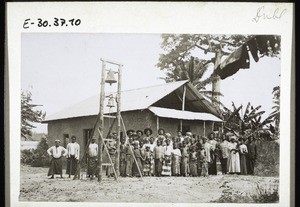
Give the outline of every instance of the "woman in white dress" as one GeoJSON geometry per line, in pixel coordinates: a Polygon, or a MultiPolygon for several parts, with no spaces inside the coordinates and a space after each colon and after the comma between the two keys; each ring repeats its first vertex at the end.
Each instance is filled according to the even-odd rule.
{"type": "Polygon", "coordinates": [[[239,151],[237,141],[235,138],[231,138],[230,141],[230,143],[228,143],[229,154],[228,161],[228,173],[233,174],[239,174],[240,172],[240,162],[239,151]]]}

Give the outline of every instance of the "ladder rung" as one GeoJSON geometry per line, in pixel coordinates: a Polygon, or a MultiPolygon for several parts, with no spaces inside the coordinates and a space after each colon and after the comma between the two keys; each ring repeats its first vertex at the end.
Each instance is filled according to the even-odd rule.
{"type": "Polygon", "coordinates": [[[103,117],[110,118],[116,118],[116,116],[107,115],[103,115],[103,117]]]}
{"type": "Polygon", "coordinates": [[[102,163],[102,166],[111,166],[113,164],[107,163],[102,163]]]}
{"type": "Polygon", "coordinates": [[[114,141],[114,139],[102,139],[105,141],[114,141]]]}

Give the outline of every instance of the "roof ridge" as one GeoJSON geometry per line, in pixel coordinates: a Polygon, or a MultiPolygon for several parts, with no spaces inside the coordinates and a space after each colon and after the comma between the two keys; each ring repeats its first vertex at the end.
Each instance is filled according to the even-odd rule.
{"type": "MultiPolygon", "coordinates": [[[[165,83],[154,85],[142,87],[129,89],[123,90],[120,91],[122,92],[132,91],[139,90],[149,88],[157,87],[162,86],[169,85],[181,82],[188,82],[188,80],[179,80],[181,81],[176,81],[165,83]]],[[[93,97],[100,94],[101,93],[97,93],[97,94],[90,96],[89,98],[93,97]]],[[[114,91],[113,92],[109,92],[113,94],[117,93],[118,92],[114,91]]]]}
{"type": "MultiPolygon", "coordinates": [[[[169,85],[181,82],[186,82],[189,80],[183,80],[179,81],[176,81],[165,83],[155,85],[142,87],[136,88],[131,89],[123,90],[120,92],[130,91],[143,89],[148,88],[156,87],[165,85],[169,85]]],[[[112,92],[115,93],[117,92],[112,92]]]]}
{"type": "MultiPolygon", "coordinates": [[[[156,95],[152,97],[141,106],[141,104],[137,104],[138,109],[141,109],[141,107],[146,108],[150,106],[154,103],[162,98],[162,96],[165,96],[169,94],[171,89],[173,91],[180,87],[188,82],[188,80],[185,80],[181,81],[177,81],[161,84],[151,86],[132,89],[121,91],[121,96],[123,96],[123,93],[125,97],[130,96],[132,96],[133,94],[137,94],[141,95],[142,90],[146,89],[147,93],[149,92],[151,88],[156,89],[155,91],[157,91],[158,87],[168,86],[168,90],[159,90],[158,94],[159,96],[156,95]]],[[[99,98],[100,94],[101,93],[96,93],[98,94],[93,95],[75,103],[56,112],[47,116],[44,122],[48,120],[54,120],[53,118],[58,116],[64,112],[70,113],[66,110],[77,108],[81,106],[82,105],[87,105],[86,102],[94,103],[97,98],[99,98]]],[[[129,110],[128,106],[126,107],[126,105],[124,110],[129,110]]],[[[92,108],[89,112],[85,112],[85,113],[89,113],[93,112],[92,108]]],[[[117,92],[112,92],[110,93],[114,94],[117,92]]],[[[122,104],[122,108],[124,107],[122,104]]],[[[99,101],[98,99],[97,102],[99,101]]]]}

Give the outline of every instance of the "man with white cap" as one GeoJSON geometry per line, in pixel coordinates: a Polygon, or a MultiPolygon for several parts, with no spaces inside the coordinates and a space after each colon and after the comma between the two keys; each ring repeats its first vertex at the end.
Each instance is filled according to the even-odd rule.
{"type": "Polygon", "coordinates": [[[190,147],[191,146],[192,132],[186,132],[186,136],[185,136],[184,140],[187,146],[190,147]]]}
{"type": "Polygon", "coordinates": [[[55,174],[59,174],[61,178],[63,178],[62,175],[62,157],[67,155],[68,152],[67,151],[64,147],[60,146],[60,140],[55,140],[55,146],[50,147],[47,151],[47,152],[52,158],[50,162],[50,168],[49,166],[48,176],[52,175],[50,179],[53,179],[55,174]]]}

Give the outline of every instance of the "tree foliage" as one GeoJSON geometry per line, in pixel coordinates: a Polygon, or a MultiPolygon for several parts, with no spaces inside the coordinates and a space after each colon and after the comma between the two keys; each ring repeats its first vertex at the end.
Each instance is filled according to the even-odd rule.
{"type": "Polygon", "coordinates": [[[39,123],[43,120],[44,120],[46,113],[41,110],[35,110],[35,106],[36,107],[40,105],[32,104],[32,96],[31,92],[27,92],[22,91],[21,94],[21,137],[25,138],[26,141],[27,137],[32,135],[32,129],[35,128],[34,123],[39,123]]]}
{"type": "Polygon", "coordinates": [[[210,64],[214,64],[216,59],[216,54],[220,51],[222,54],[227,55],[243,44],[246,40],[247,36],[239,35],[210,35],[188,34],[162,34],[162,40],[161,47],[164,51],[164,53],[160,55],[157,67],[166,72],[166,82],[178,81],[188,79],[205,97],[210,98],[215,93],[210,90],[207,90],[205,86],[213,82],[217,78],[212,74],[205,78],[204,75],[207,71],[210,64]],[[196,57],[192,55],[200,51],[205,56],[213,54],[213,58],[196,57]]]}
{"type": "Polygon", "coordinates": [[[218,61],[217,55],[221,56],[230,54],[248,41],[254,39],[255,47],[259,53],[259,58],[266,56],[272,56],[280,57],[280,36],[268,35],[260,35],[256,36],[250,35],[213,35],[205,34],[207,35],[195,34],[162,34],[162,40],[161,47],[165,53],[160,54],[159,60],[157,66],[159,69],[165,71],[166,77],[164,78],[166,82],[184,80],[188,79],[202,95],[212,100],[212,95],[223,95],[219,93],[208,89],[205,87],[216,79],[216,74],[212,72],[209,76],[204,76],[207,72],[210,65],[214,65],[216,68],[216,61],[218,61]]]}
{"type": "Polygon", "coordinates": [[[271,123],[270,126],[271,132],[276,136],[278,137],[279,135],[280,130],[279,126],[280,120],[280,86],[275,86],[273,89],[273,100],[274,106],[272,108],[274,111],[270,114],[268,118],[274,121],[274,127],[271,123]]]}
{"type": "Polygon", "coordinates": [[[260,111],[261,105],[255,107],[250,104],[250,102],[249,102],[246,107],[244,112],[242,111],[243,109],[243,105],[236,107],[234,103],[232,103],[233,110],[229,110],[228,108],[224,107],[223,117],[225,122],[224,127],[225,131],[227,131],[231,132],[237,136],[241,136],[246,137],[253,135],[257,137],[261,137],[270,138],[270,131],[271,129],[267,125],[273,122],[272,116],[271,118],[270,116],[263,120],[261,116],[266,112],[264,111],[260,111]]]}

